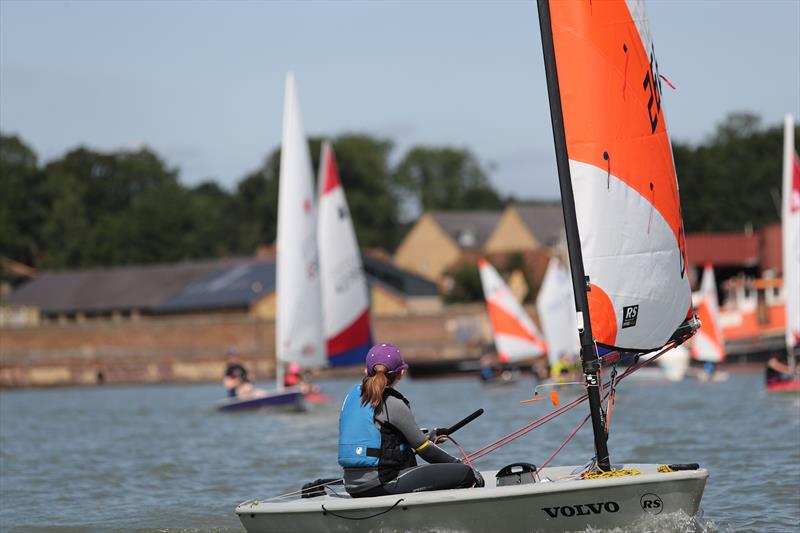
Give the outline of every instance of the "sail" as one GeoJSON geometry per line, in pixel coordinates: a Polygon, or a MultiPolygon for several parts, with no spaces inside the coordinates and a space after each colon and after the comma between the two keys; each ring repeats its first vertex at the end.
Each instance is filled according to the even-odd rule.
{"type": "Polygon", "coordinates": [[[787,351],[791,354],[800,343],[800,160],[794,146],[794,121],[792,115],[787,115],[785,119],[784,141],[783,179],[782,225],[783,265],[783,291],[786,303],[786,341],[787,351]]]}
{"type": "Polygon", "coordinates": [[[333,366],[363,364],[372,342],[370,323],[370,306],[368,288],[358,245],[344,190],[341,184],[333,150],[328,142],[324,142],[321,153],[319,178],[318,246],[322,295],[324,332],[329,363],[333,366]]]}
{"type": "Polygon", "coordinates": [[[698,294],[697,316],[702,324],[692,340],[691,354],[696,360],[716,363],[724,361],[726,357],[724,341],[719,323],[719,309],[716,283],[712,265],[707,264],[704,269],[698,294]]]}
{"type": "Polygon", "coordinates": [[[498,356],[502,362],[510,362],[538,356],[544,354],[547,348],[542,336],[531,319],[513,295],[494,267],[483,258],[479,262],[480,277],[493,331],[495,346],[498,356]]]}
{"type": "MultiPolygon", "coordinates": [[[[654,350],[664,346],[692,311],[691,292],[686,267],[685,242],[675,170],[665,119],[657,61],[642,1],[550,1],[550,21],[569,172],[585,273],[591,283],[587,295],[593,338],[601,345],[632,351],[654,350]]],[[[554,131],[560,126],[554,118],[554,131]]]]}
{"type": "Polygon", "coordinates": [[[539,320],[547,343],[548,357],[551,366],[555,365],[562,355],[574,356],[578,354],[580,349],[573,291],[571,278],[568,269],[564,267],[558,257],[552,257],[549,262],[537,297],[536,304],[539,320]]]}
{"type": "Polygon", "coordinates": [[[316,217],[313,190],[313,171],[307,142],[302,126],[300,110],[293,73],[289,73],[286,80],[279,185],[277,236],[277,280],[276,354],[279,361],[297,363],[305,367],[318,367],[326,364],[322,325],[322,313],[316,231],[316,217]]]}

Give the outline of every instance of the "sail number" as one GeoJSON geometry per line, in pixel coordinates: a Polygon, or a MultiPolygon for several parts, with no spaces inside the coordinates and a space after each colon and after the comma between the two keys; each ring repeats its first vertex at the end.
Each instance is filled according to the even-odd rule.
{"type": "Polygon", "coordinates": [[[658,66],[654,51],[653,45],[651,44],[649,69],[646,71],[643,83],[643,89],[645,93],[649,93],[648,108],[648,113],[652,134],[656,131],[658,120],[658,116],[661,110],[661,83],[658,71],[658,66]]]}

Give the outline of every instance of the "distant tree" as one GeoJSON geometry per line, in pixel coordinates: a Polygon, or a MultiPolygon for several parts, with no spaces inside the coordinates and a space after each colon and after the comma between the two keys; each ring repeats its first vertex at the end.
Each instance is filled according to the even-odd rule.
{"type": "Polygon", "coordinates": [[[467,262],[455,267],[448,275],[452,280],[452,287],[450,291],[444,295],[446,301],[451,302],[469,302],[478,301],[483,299],[483,291],[478,266],[473,262],[467,262]]]}
{"type": "Polygon", "coordinates": [[[18,137],[0,134],[0,256],[7,257],[31,266],[37,266],[41,250],[40,229],[43,221],[47,215],[47,207],[41,196],[42,174],[38,171],[36,153],[18,137]]]}
{"type": "Polygon", "coordinates": [[[686,231],[740,231],[749,223],[757,228],[780,220],[776,202],[780,197],[781,186],[783,133],[781,126],[762,128],[759,116],[749,113],[736,113],[728,116],[705,142],[697,146],[674,142],[673,151],[680,188],[682,210],[686,231]]]}
{"type": "Polygon", "coordinates": [[[400,215],[398,193],[393,187],[392,175],[389,163],[389,155],[393,146],[390,141],[365,135],[345,134],[335,138],[332,143],[340,173],[340,177],[347,199],[359,243],[362,248],[381,248],[393,251],[402,236],[402,228],[398,221],[400,215]]]}
{"type": "MultiPolygon", "coordinates": [[[[395,246],[400,235],[397,219],[398,215],[397,200],[392,189],[388,159],[392,143],[365,135],[345,134],[333,139],[332,144],[359,243],[362,248],[381,247],[391,249],[395,246]]],[[[280,148],[276,148],[267,158],[263,166],[245,177],[238,185],[234,200],[235,210],[240,222],[240,233],[243,244],[254,250],[258,244],[274,242],[277,232],[277,210],[280,162],[280,148]]],[[[309,143],[315,180],[318,169],[322,138],[312,138],[309,143]]]]}
{"type": "Polygon", "coordinates": [[[404,193],[419,201],[421,210],[471,209],[500,209],[503,205],[502,199],[492,187],[487,174],[476,158],[469,150],[446,147],[421,147],[413,147],[399,163],[394,173],[396,182],[404,193]]]}

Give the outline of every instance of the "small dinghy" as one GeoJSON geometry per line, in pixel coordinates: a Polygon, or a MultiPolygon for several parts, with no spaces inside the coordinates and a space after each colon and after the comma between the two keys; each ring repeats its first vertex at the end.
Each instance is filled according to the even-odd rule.
{"type": "Polygon", "coordinates": [[[243,398],[232,398],[222,401],[217,404],[217,408],[221,411],[228,412],[234,412],[265,408],[284,408],[288,410],[295,410],[300,411],[304,409],[304,394],[298,389],[286,389],[266,392],[253,397],[243,398]]]}
{"type": "Polygon", "coordinates": [[[501,531],[509,533],[581,531],[589,528],[598,529],[628,528],[640,520],[644,521],[659,515],[682,512],[689,516],[697,512],[709,472],[694,465],[672,465],[692,469],[671,471],[667,465],[643,464],[613,465],[618,471],[632,473],[625,476],[588,479],[581,479],[581,467],[567,466],[547,468],[532,472],[523,465],[511,465],[505,472],[481,471],[487,486],[479,488],[457,489],[363,498],[350,498],[340,486],[330,485],[325,496],[295,499],[291,501],[247,501],[236,507],[236,512],[248,533],[290,533],[360,531],[437,531],[482,532],[501,531]]]}
{"type": "MultiPolygon", "coordinates": [[[[700,325],[693,313],[679,195],[669,136],[666,128],[657,61],[643,4],[636,0],[611,0],[603,2],[538,0],[539,17],[575,308],[585,394],[556,408],[507,435],[463,457],[468,465],[585,402],[590,412],[558,448],[538,468],[528,463],[515,463],[500,470],[481,472],[486,486],[351,499],[334,480],[318,481],[295,494],[264,501],[250,500],[235,508],[247,532],[442,531],[477,532],[552,532],[618,528],[626,531],[677,514],[689,521],[698,510],[709,472],[695,464],[612,464],[608,446],[616,387],[625,377],[689,339],[700,325]],[[584,466],[548,466],[551,460],[590,419],[594,440],[594,457],[584,466]],[[623,355],[635,358],[634,364],[620,373],[616,365],[623,355]]],[[[508,314],[515,303],[497,282],[499,276],[484,262],[481,271],[489,305],[502,328],[494,327],[497,350],[501,357],[537,344],[529,317],[508,314]]]]}

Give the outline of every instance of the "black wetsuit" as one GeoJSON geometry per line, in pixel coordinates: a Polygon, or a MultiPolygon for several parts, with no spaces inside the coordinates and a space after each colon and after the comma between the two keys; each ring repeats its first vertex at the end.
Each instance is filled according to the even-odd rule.
{"type": "Polygon", "coordinates": [[[424,491],[471,487],[479,482],[472,468],[464,464],[430,441],[419,428],[410,409],[399,392],[388,389],[389,393],[384,395],[384,401],[375,411],[375,424],[377,428],[387,427],[396,432],[401,441],[414,450],[422,458],[432,464],[417,466],[414,460],[407,466],[387,473],[387,469],[375,468],[344,468],[345,489],[352,497],[363,497],[424,491]]]}

